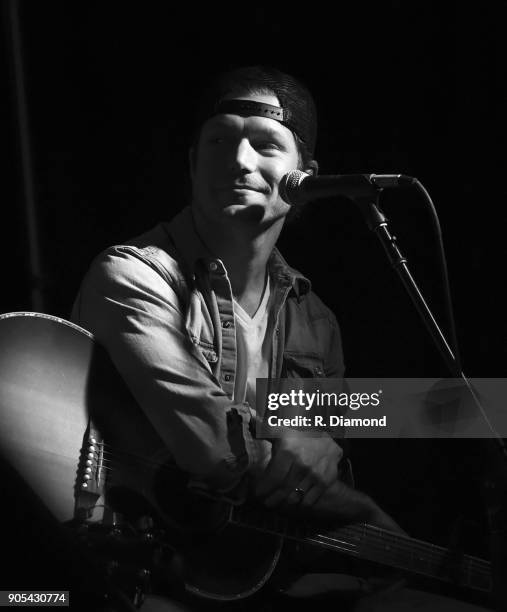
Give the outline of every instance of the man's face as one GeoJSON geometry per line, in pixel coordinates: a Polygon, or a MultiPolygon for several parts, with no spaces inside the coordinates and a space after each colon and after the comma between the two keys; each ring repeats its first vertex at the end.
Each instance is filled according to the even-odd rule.
{"type": "MultiPolygon", "coordinates": [[[[276,120],[255,116],[244,117],[233,114],[219,114],[204,122],[197,147],[191,157],[191,172],[193,191],[193,207],[210,223],[234,217],[250,222],[268,222],[284,217],[291,208],[279,196],[278,185],[284,175],[298,167],[299,156],[297,146],[292,132],[276,120]]],[[[279,106],[278,98],[274,95],[250,94],[236,97],[238,99],[251,100],[279,106]]]]}

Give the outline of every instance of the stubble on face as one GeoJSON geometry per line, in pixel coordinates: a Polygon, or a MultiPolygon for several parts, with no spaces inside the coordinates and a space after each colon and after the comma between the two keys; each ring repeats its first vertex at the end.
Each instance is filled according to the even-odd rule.
{"type": "MultiPolygon", "coordinates": [[[[293,133],[277,121],[263,117],[231,115],[214,116],[203,125],[197,148],[192,156],[193,213],[202,216],[209,225],[236,223],[254,225],[260,230],[278,221],[282,223],[290,207],[279,197],[278,186],[283,175],[298,167],[299,155],[293,133]]],[[[277,96],[265,94],[252,94],[247,96],[230,96],[236,98],[256,101],[279,106],[277,96]]]]}

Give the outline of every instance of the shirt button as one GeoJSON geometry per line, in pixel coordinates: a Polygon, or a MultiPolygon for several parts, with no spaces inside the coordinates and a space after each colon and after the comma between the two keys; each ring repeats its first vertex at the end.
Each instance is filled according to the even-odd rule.
{"type": "Polygon", "coordinates": [[[215,262],[211,262],[209,265],[209,269],[212,271],[216,271],[218,267],[217,263],[215,262]]]}
{"type": "Polygon", "coordinates": [[[228,329],[226,328],[230,328],[232,324],[231,321],[227,320],[223,320],[225,321],[222,321],[222,327],[228,329]]]}
{"type": "Polygon", "coordinates": [[[232,378],[232,375],[230,374],[226,374],[224,377],[225,381],[229,382],[232,378]]]}

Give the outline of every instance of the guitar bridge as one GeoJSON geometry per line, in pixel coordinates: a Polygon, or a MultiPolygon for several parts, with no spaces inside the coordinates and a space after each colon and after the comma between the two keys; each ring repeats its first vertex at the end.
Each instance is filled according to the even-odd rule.
{"type": "Polygon", "coordinates": [[[80,454],[75,492],[75,518],[79,521],[88,520],[91,518],[99,500],[103,496],[105,488],[105,481],[106,463],[104,455],[104,443],[98,431],[90,424],[85,432],[80,454]]]}

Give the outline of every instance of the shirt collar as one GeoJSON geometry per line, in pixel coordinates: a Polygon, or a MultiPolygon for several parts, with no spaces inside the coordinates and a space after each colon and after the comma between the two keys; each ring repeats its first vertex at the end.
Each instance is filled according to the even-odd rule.
{"type": "Polygon", "coordinates": [[[277,248],[275,246],[268,261],[268,265],[271,277],[278,285],[292,286],[298,300],[311,290],[311,283],[309,279],[304,276],[297,270],[289,266],[277,248]]]}
{"type": "MultiPolygon", "coordinates": [[[[177,250],[182,257],[186,268],[191,275],[196,274],[198,261],[204,263],[207,269],[214,263],[223,267],[223,263],[212,254],[200,238],[196,230],[192,213],[191,207],[187,206],[169,222],[163,224],[177,250]]],[[[277,286],[291,286],[299,299],[311,290],[311,282],[297,270],[289,266],[276,247],[275,247],[268,261],[268,266],[271,278],[277,286]]]]}

